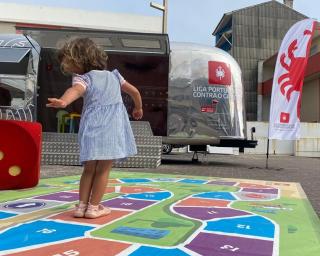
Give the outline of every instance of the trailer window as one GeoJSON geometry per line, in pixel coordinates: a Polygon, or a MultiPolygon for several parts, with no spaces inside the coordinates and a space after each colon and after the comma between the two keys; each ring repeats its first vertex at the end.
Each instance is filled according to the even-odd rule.
{"type": "Polygon", "coordinates": [[[0,74],[21,75],[26,75],[28,67],[30,48],[0,48],[0,74]]]}
{"type": "Polygon", "coordinates": [[[95,43],[100,46],[105,48],[106,47],[112,47],[113,45],[110,39],[108,38],[92,38],[92,39],[94,42],[95,43]]]}
{"type": "Polygon", "coordinates": [[[14,48],[14,49],[10,47],[11,48],[0,48],[0,62],[18,63],[29,53],[30,49],[28,48],[14,48]]]}
{"type": "Polygon", "coordinates": [[[159,49],[161,48],[160,43],[158,40],[151,40],[133,39],[121,39],[123,46],[131,48],[144,48],[155,49],[159,49]]]}

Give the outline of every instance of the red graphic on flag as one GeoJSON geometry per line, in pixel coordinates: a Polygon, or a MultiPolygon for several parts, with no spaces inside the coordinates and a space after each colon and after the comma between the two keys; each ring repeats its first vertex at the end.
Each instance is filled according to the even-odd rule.
{"type": "Polygon", "coordinates": [[[224,85],[231,85],[231,72],[230,68],[227,64],[223,62],[213,61],[209,61],[208,64],[208,80],[209,84],[224,85]]]}
{"type": "MultiPolygon", "coordinates": [[[[278,83],[280,86],[280,90],[282,95],[286,96],[287,101],[290,102],[291,94],[295,91],[300,93],[297,104],[297,117],[300,118],[301,92],[302,94],[303,78],[304,78],[303,73],[299,72],[299,71],[304,69],[306,65],[307,61],[307,56],[303,57],[295,57],[294,53],[298,48],[298,39],[294,39],[290,44],[288,48],[288,54],[283,53],[280,58],[280,65],[288,72],[278,77],[278,83]],[[290,59],[290,64],[286,64],[286,58],[290,59]]],[[[308,36],[312,35],[312,31],[306,29],[303,34],[304,36],[308,36]]]]}
{"type": "Polygon", "coordinates": [[[289,123],[290,119],[290,113],[282,112],[281,111],[280,118],[280,123],[289,123]]]}
{"type": "Polygon", "coordinates": [[[290,140],[300,139],[300,110],[303,82],[304,77],[307,64],[310,53],[310,49],[313,35],[316,25],[316,21],[312,19],[304,19],[294,24],[288,31],[283,39],[278,53],[276,65],[274,72],[270,109],[269,128],[269,139],[290,140]]]}

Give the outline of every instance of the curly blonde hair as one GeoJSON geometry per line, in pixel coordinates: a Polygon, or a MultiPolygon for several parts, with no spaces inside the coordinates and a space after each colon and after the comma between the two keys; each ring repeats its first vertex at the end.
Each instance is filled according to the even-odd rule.
{"type": "Polygon", "coordinates": [[[87,38],[78,38],[66,43],[58,52],[58,58],[61,64],[61,68],[63,72],[68,73],[73,72],[73,70],[81,70],[77,73],[86,73],[92,70],[102,70],[106,69],[107,65],[107,54],[94,43],[91,39],[87,38]]]}

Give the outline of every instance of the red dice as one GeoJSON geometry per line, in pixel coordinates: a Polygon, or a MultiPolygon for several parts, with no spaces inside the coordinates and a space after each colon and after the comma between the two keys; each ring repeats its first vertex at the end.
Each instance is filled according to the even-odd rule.
{"type": "Polygon", "coordinates": [[[18,189],[34,187],[38,184],[40,176],[41,144],[42,130],[40,123],[8,120],[0,120],[0,190],[11,189],[18,189]]]}

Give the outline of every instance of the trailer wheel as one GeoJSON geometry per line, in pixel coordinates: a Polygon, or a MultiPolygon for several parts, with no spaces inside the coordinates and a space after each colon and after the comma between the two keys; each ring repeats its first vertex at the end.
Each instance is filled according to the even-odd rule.
{"type": "Polygon", "coordinates": [[[162,147],[162,153],[165,154],[169,154],[172,150],[172,145],[170,144],[163,144],[162,147]]]}

